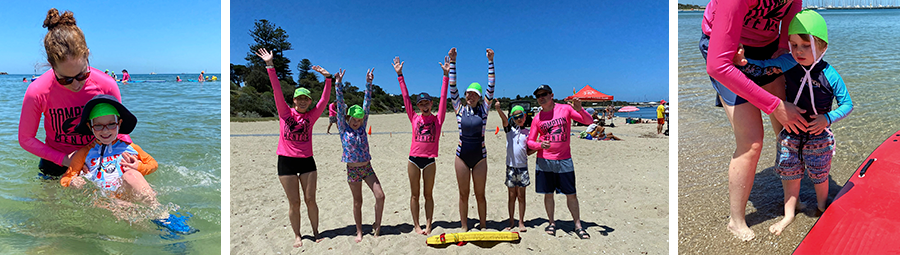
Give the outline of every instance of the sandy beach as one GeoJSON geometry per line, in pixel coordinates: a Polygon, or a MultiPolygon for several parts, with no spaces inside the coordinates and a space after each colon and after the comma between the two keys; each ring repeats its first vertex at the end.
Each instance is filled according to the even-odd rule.
{"type": "MultiPolygon", "coordinates": [[[[320,118],[313,129],[314,153],[318,168],[317,199],[320,215],[319,230],[325,239],[320,243],[314,243],[304,204],[301,213],[304,244],[301,248],[292,248],[293,236],[287,213],[289,208],[286,197],[276,175],[278,121],[231,123],[231,254],[294,254],[298,253],[379,254],[390,252],[425,254],[466,253],[509,254],[513,253],[590,254],[619,253],[626,254],[668,254],[668,144],[668,137],[656,134],[656,124],[624,124],[624,117],[613,120],[617,127],[606,129],[624,141],[591,141],[573,138],[571,145],[576,174],[582,221],[593,239],[581,241],[573,232],[574,226],[563,195],[556,195],[555,212],[558,230],[555,238],[542,231],[548,224],[542,196],[534,192],[534,156],[529,156],[529,172],[533,182],[527,189],[526,232],[520,233],[521,242],[472,243],[462,246],[430,247],[425,244],[426,236],[414,234],[409,206],[409,184],[406,167],[411,137],[409,120],[405,114],[372,115],[368,121],[373,133],[369,136],[372,164],[386,194],[382,233],[377,239],[371,235],[371,224],[374,220],[374,198],[369,188],[363,188],[363,229],[366,233],[361,243],[354,243],[355,225],[352,215],[352,197],[346,181],[346,165],[340,162],[341,146],[338,135],[325,135],[328,118],[320,118]]],[[[434,190],[435,202],[433,235],[459,232],[458,191],[453,165],[458,137],[454,115],[448,114],[443,129],[434,190]]],[[[489,118],[486,144],[488,153],[487,206],[487,231],[499,231],[508,225],[507,190],[505,184],[505,137],[502,129],[495,135],[495,128],[501,124],[495,112],[489,118]]],[[[469,226],[479,221],[474,196],[469,202],[469,226]]],[[[424,228],[425,217],[423,207],[420,211],[420,222],[424,228]]],[[[572,130],[582,131],[586,128],[582,126],[572,130]]],[[[331,131],[336,133],[336,124],[331,131]]]]}

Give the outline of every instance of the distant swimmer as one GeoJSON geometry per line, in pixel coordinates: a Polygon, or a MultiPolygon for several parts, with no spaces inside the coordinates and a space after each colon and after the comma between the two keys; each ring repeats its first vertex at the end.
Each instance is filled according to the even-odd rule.
{"type": "Polygon", "coordinates": [[[202,71],[201,72],[198,78],[199,83],[200,82],[204,82],[205,81],[204,74],[206,72],[202,71]]]}
{"type": "Polygon", "coordinates": [[[181,82],[182,81],[180,77],[181,76],[176,76],[176,82],[181,82]]]}
{"type": "Polygon", "coordinates": [[[22,82],[27,82],[27,77],[23,77],[23,78],[22,82]]]}
{"type": "Polygon", "coordinates": [[[124,69],[122,70],[123,76],[122,81],[125,82],[132,81],[128,72],[126,69],[124,69]]]}
{"type": "Polygon", "coordinates": [[[218,79],[214,74],[211,79],[213,81],[217,81],[218,79]]]}

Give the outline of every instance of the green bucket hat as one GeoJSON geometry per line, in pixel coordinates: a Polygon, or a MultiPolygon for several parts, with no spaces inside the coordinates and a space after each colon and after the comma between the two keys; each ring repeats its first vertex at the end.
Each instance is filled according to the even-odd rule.
{"type": "Polygon", "coordinates": [[[809,34],[817,37],[828,43],[828,36],[826,22],[822,16],[813,10],[803,10],[795,15],[794,19],[790,23],[788,31],[788,35],[801,34],[809,34]]]}
{"type": "Polygon", "coordinates": [[[310,98],[310,93],[311,93],[308,89],[304,88],[296,88],[293,95],[294,98],[301,96],[306,96],[310,98]]]}
{"type": "Polygon", "coordinates": [[[365,113],[362,107],[358,105],[354,105],[349,107],[347,114],[348,115],[351,117],[361,119],[365,117],[365,113]]]}
{"type": "Polygon", "coordinates": [[[467,89],[466,92],[473,91],[471,92],[476,92],[480,97],[482,94],[482,87],[479,83],[475,82],[474,82],[470,84],[467,89]]]}

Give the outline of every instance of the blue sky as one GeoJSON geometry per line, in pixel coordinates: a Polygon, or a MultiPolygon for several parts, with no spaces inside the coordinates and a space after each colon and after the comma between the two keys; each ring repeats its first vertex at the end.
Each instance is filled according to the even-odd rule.
{"type": "Polygon", "coordinates": [[[405,63],[404,74],[411,93],[425,92],[439,94],[442,71],[438,65],[451,47],[458,47],[458,84],[465,86],[472,82],[487,83],[487,61],[484,48],[494,48],[497,77],[497,92],[499,96],[529,95],[540,83],[553,86],[557,99],[570,95],[573,88],[579,89],[588,84],[600,91],[615,96],[616,100],[641,101],[668,100],[668,1],[617,1],[606,3],[591,1],[577,1],[561,3],[530,1],[444,1],[394,1],[387,3],[364,1],[341,2],[335,1],[231,1],[231,63],[244,64],[252,39],[248,34],[255,19],[267,19],[286,30],[294,50],[285,52],[296,76],[296,64],[304,57],[334,73],[340,68],[348,69],[345,80],[357,85],[364,83],[366,69],[375,67],[375,82],[391,93],[400,94],[396,75],[390,64],[394,56],[400,56],[405,63]]]}
{"type": "Polygon", "coordinates": [[[198,73],[203,70],[213,73],[219,73],[221,64],[221,1],[173,1],[169,0],[153,1],[92,1],[91,5],[82,1],[66,1],[47,0],[38,2],[24,1],[4,1],[0,16],[0,48],[4,49],[0,57],[0,71],[12,74],[32,74],[36,63],[47,64],[42,40],[47,31],[42,25],[49,9],[70,10],[74,13],[77,24],[85,34],[87,44],[91,51],[91,65],[99,70],[110,69],[119,73],[123,68],[134,74],[157,73],[198,73]]]}

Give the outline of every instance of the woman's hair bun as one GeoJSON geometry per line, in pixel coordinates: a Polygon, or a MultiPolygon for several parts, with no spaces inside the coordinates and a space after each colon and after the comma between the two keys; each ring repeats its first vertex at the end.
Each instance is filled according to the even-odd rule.
{"type": "Polygon", "coordinates": [[[43,27],[49,30],[61,25],[70,25],[75,26],[76,22],[74,17],[74,13],[70,11],[65,11],[61,16],[56,8],[51,8],[48,12],[45,20],[43,24],[43,27]]]}

